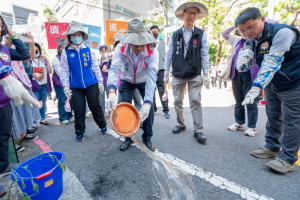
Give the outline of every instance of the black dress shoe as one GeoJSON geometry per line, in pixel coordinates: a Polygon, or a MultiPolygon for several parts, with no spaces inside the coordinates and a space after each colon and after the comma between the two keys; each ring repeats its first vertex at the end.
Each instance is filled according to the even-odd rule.
{"type": "Polygon", "coordinates": [[[154,152],[155,151],[155,147],[152,143],[151,141],[146,142],[146,141],[143,140],[143,142],[148,149],[154,152]]]}
{"type": "Polygon", "coordinates": [[[36,133],[37,130],[37,126],[34,126],[28,129],[27,130],[27,134],[32,134],[36,133]]]}
{"type": "Polygon", "coordinates": [[[197,141],[201,143],[205,143],[206,142],[206,138],[203,134],[202,132],[196,132],[195,131],[194,136],[197,140],[197,141]]]}
{"type": "Polygon", "coordinates": [[[183,127],[176,126],[173,130],[173,133],[177,134],[185,130],[187,128],[185,126],[183,127]]]}
{"type": "Polygon", "coordinates": [[[121,144],[120,149],[120,151],[126,151],[133,142],[132,140],[126,140],[121,144]]]}
{"type": "Polygon", "coordinates": [[[36,130],[35,130],[31,128],[29,130],[28,128],[26,134],[36,134],[37,133],[36,130]]]}

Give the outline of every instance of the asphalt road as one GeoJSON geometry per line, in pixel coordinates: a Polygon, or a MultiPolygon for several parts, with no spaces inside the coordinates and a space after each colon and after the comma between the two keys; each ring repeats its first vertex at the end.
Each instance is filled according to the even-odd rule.
{"type": "MultiPolygon", "coordinates": [[[[245,137],[242,132],[229,132],[226,127],[234,122],[233,109],[234,101],[230,90],[213,88],[208,90],[203,89],[202,94],[204,125],[204,132],[207,137],[207,143],[203,145],[198,143],[193,137],[193,124],[186,96],[184,106],[184,113],[187,129],[182,133],[175,135],[171,131],[176,125],[175,111],[170,101],[171,119],[165,119],[159,106],[159,112],[155,117],[153,142],[159,151],[174,156],[175,160],[170,159],[178,168],[184,168],[187,164],[176,164],[176,159],[179,159],[194,167],[197,172],[191,175],[196,192],[196,199],[267,199],[300,200],[300,167],[297,166],[294,172],[283,175],[272,172],[265,166],[266,160],[260,160],[249,155],[251,151],[264,145],[265,124],[266,122],[265,107],[259,106],[259,120],[257,124],[258,133],[257,137],[245,137]],[[215,180],[223,180],[222,184],[216,184],[215,180]],[[245,195],[245,191],[251,195],[245,195]]],[[[102,135],[91,117],[86,120],[86,133],[84,143],[75,142],[74,124],[60,125],[58,121],[56,108],[52,105],[52,101],[48,101],[48,120],[51,124],[47,126],[40,126],[38,132],[39,138],[46,142],[55,151],[63,151],[66,156],[65,163],[80,181],[93,199],[118,200],[150,200],[161,199],[160,189],[153,172],[152,160],[145,153],[133,146],[126,152],[119,152],[120,139],[114,137],[110,134],[102,135]]],[[[20,154],[20,160],[23,161],[42,152],[34,142],[23,143],[27,149],[20,154]]],[[[140,129],[136,135],[140,139],[142,132],[140,129]]],[[[169,95],[172,101],[172,94],[171,89],[169,95]]]]}

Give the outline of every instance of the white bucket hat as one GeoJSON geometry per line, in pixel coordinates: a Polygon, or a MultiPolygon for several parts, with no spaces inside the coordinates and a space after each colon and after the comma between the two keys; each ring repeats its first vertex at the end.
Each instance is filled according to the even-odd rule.
{"type": "MultiPolygon", "coordinates": [[[[73,22],[70,22],[68,29],[66,33],[66,36],[68,36],[77,32],[82,32],[83,34],[83,39],[84,41],[88,39],[88,34],[85,30],[85,29],[82,25],[81,23],[75,21],[71,21],[73,22]]],[[[68,37],[67,38],[68,40],[68,37]]]]}
{"type": "Polygon", "coordinates": [[[178,6],[175,12],[175,15],[178,19],[183,20],[183,15],[184,11],[188,8],[194,7],[199,9],[199,12],[198,19],[202,18],[208,15],[208,11],[207,7],[203,4],[199,2],[185,2],[178,6]]]}
{"type": "Polygon", "coordinates": [[[130,44],[137,45],[151,44],[156,42],[156,41],[152,33],[148,28],[146,23],[145,22],[142,18],[137,17],[133,19],[128,23],[128,29],[126,33],[123,37],[122,39],[122,43],[126,43],[130,44]]]}
{"type": "Polygon", "coordinates": [[[114,35],[114,46],[116,43],[117,42],[123,43],[121,41],[123,36],[125,35],[120,31],[118,32],[114,35]]]}

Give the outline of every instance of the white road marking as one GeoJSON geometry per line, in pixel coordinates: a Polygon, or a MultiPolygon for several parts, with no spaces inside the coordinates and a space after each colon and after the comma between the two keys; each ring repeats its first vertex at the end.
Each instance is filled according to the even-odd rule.
{"type": "MultiPolygon", "coordinates": [[[[273,199],[264,195],[260,194],[256,192],[231,181],[227,179],[210,172],[206,172],[201,168],[171,155],[169,154],[163,153],[156,149],[155,153],[166,161],[186,172],[198,177],[219,188],[234,193],[238,195],[240,195],[241,198],[249,200],[273,200],[273,199]]],[[[108,134],[112,135],[114,137],[123,141],[125,140],[124,137],[119,136],[114,130],[110,129],[109,128],[108,134]]],[[[132,146],[136,146],[133,142],[132,146]]]]}

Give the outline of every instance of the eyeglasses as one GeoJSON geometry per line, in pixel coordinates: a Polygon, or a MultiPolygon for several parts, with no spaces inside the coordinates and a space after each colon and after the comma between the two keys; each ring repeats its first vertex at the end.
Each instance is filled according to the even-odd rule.
{"type": "Polygon", "coordinates": [[[190,11],[185,11],[185,13],[186,13],[190,16],[197,16],[199,13],[194,12],[190,11]]]}
{"type": "Polygon", "coordinates": [[[247,28],[246,30],[240,29],[238,29],[241,34],[244,34],[248,32],[252,32],[256,27],[258,23],[260,20],[260,18],[255,24],[248,27],[247,28]]]}

